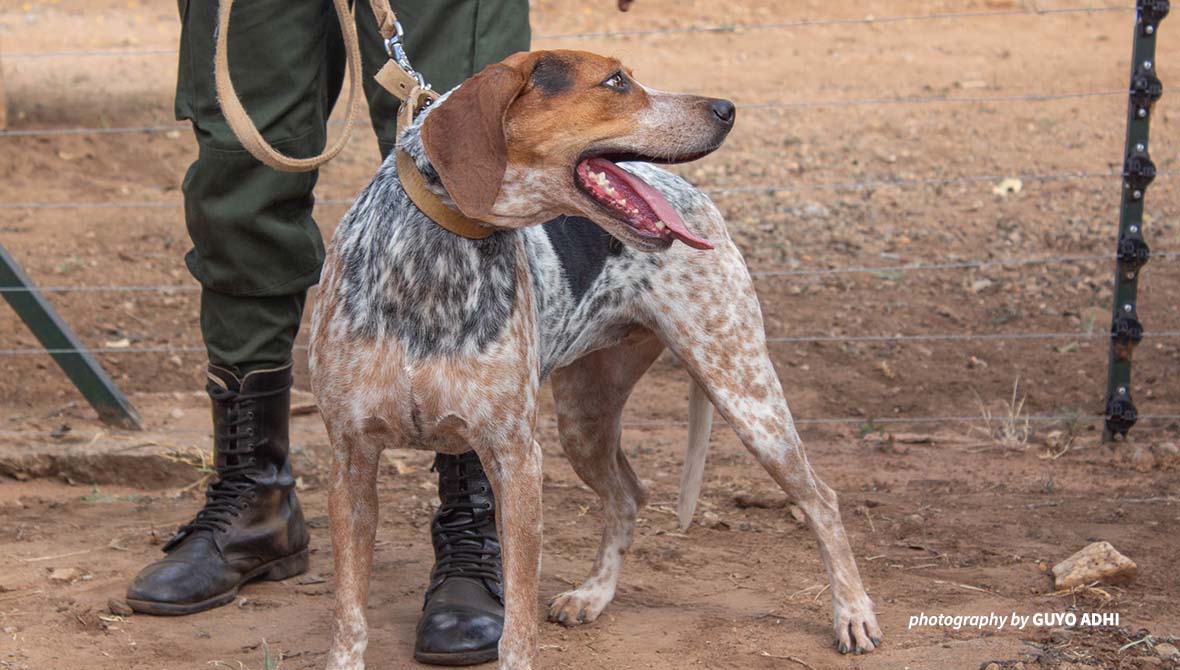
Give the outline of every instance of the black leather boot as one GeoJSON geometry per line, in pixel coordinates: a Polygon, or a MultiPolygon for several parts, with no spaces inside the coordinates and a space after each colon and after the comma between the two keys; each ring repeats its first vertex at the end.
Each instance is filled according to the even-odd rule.
{"type": "Polygon", "coordinates": [[[423,663],[452,666],[477,664],[495,660],[503,627],[503,599],[500,548],[495,522],[495,502],[491,487],[476,455],[470,453],[459,456],[437,455],[434,466],[439,474],[439,492],[441,504],[431,527],[436,561],[426,595],[423,613],[417,628],[415,659],[423,663]]]}
{"type": "Polygon", "coordinates": [[[167,557],[144,568],[128,588],[127,603],[137,612],[161,615],[184,615],[231,603],[242,585],[254,579],[282,580],[306,571],[308,563],[308,537],[288,458],[288,429],[292,376],[290,364],[280,369],[251,372],[240,380],[228,371],[210,365],[207,388],[212,401],[217,479],[207,488],[204,508],[163,547],[167,557]]]}

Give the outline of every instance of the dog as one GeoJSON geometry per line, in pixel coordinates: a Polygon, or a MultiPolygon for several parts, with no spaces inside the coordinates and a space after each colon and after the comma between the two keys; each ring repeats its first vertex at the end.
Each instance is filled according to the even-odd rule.
{"type": "Polygon", "coordinates": [[[810,469],[767,349],[760,308],[745,262],[713,202],[686,182],[653,164],[694,161],[718,148],[734,124],[735,108],[729,101],[647,89],[618,60],[572,50],[517,53],[477,74],[427,108],[398,139],[432,192],[446,204],[496,231],[482,240],[465,239],[440,228],[410,202],[391,155],[345,216],[331,241],[313,317],[310,356],[312,383],[335,455],[328,504],[337,583],[334,634],[327,666],[335,670],[363,668],[367,635],[366,610],[378,515],[377,478],[380,452],[387,447],[428,449],[453,454],[475,450],[493,485],[503,554],[505,621],[499,652],[502,669],[527,670],[537,667],[542,508],[541,449],[534,440],[538,388],[551,380],[562,446],[577,474],[603,501],[605,531],[593,567],[582,585],[553,599],[548,618],[568,626],[593,622],[612,599],[646,492],[620,447],[621,411],[634,385],[666,347],[682,360],[694,381],[690,401],[691,424],[680,514],[691,516],[703,467],[713,405],[805,516],[816,535],[831,585],[837,646],[842,653],[873,651],[883,637],[845,536],[834,492],[810,469]]]}

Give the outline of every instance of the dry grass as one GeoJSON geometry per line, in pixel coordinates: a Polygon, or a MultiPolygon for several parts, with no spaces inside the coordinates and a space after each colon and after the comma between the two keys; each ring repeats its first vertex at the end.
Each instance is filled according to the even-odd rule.
{"type": "MultiPolygon", "coordinates": [[[[263,655],[262,662],[258,670],[281,670],[283,656],[281,652],[273,653],[264,638],[260,645],[263,655]]],[[[240,661],[234,661],[230,663],[218,660],[208,662],[212,667],[227,670],[251,670],[251,667],[240,661]]]]}
{"type": "Polygon", "coordinates": [[[1021,396],[1019,392],[1019,377],[1014,382],[1010,399],[1004,402],[1000,412],[995,412],[976,394],[979,405],[983,425],[971,427],[973,431],[981,432],[1001,446],[1011,449],[1022,449],[1027,446],[1032,436],[1030,416],[1025,407],[1026,396],[1021,396]]]}

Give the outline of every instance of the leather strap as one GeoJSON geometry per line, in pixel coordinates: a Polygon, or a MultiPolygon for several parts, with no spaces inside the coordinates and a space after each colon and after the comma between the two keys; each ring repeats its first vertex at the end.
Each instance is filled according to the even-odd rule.
{"type": "MultiPolygon", "coordinates": [[[[216,88],[224,117],[245,149],[261,162],[279,171],[292,172],[306,172],[320,167],[341,152],[348,143],[360,112],[360,98],[356,93],[361,87],[362,65],[356,28],[347,0],[333,0],[345,42],[349,75],[348,109],[344,131],[335,144],[319,155],[307,158],[293,158],[279,152],[267,142],[248,115],[234,89],[230,75],[228,59],[228,40],[231,12],[235,0],[220,0],[215,55],[214,59],[216,88]]],[[[388,10],[388,0],[372,0],[375,6],[384,3],[388,10]]]]}
{"type": "MultiPolygon", "coordinates": [[[[349,76],[348,106],[344,131],[335,144],[319,155],[307,158],[293,158],[279,152],[265,140],[245,110],[234,88],[229,70],[228,55],[228,41],[233,0],[220,0],[214,64],[216,89],[223,113],[230,127],[245,149],[261,162],[277,170],[289,172],[302,172],[314,170],[338,155],[348,143],[360,114],[360,98],[356,92],[361,89],[363,68],[355,22],[347,0],[332,0],[341,27],[346,54],[349,76]]],[[[377,81],[404,103],[419,82],[392,58],[376,76],[377,81]]],[[[397,34],[396,18],[388,0],[370,0],[380,33],[388,41],[397,34]]],[[[412,101],[415,110],[425,104],[425,97],[438,97],[433,91],[423,91],[419,100],[412,101]]]]}
{"type": "MultiPolygon", "coordinates": [[[[307,158],[293,158],[280,153],[266,141],[245,110],[233,86],[228,63],[228,38],[233,0],[220,0],[215,57],[216,89],[225,118],[244,148],[262,163],[279,171],[302,172],[316,169],[335,157],[347,145],[360,114],[360,99],[355,93],[361,88],[362,64],[356,28],[347,0],[332,0],[342,29],[349,72],[348,108],[344,131],[335,144],[319,155],[307,158]]],[[[412,159],[400,149],[395,149],[399,177],[408,196],[423,213],[446,230],[469,239],[484,239],[495,230],[446,205],[426,187],[425,181],[412,159]]],[[[418,79],[392,57],[375,76],[376,81],[402,102],[398,117],[397,136],[411,123],[417,111],[440,97],[437,93],[421,86],[418,79]]],[[[396,18],[387,0],[370,0],[382,36],[388,41],[397,34],[396,18]]]]}
{"type": "MultiPolygon", "coordinates": [[[[394,149],[398,175],[404,190],[415,205],[425,214],[438,225],[455,234],[470,239],[483,239],[494,233],[493,229],[475,219],[468,217],[461,212],[444,204],[438,196],[427,188],[424,178],[411,157],[398,146],[394,149]]],[[[414,110],[411,100],[420,94],[415,81],[415,88],[411,90],[411,97],[404,102],[398,116],[397,135],[400,139],[403,129],[413,120],[414,110]]],[[[423,93],[433,93],[431,90],[423,93]]]]}

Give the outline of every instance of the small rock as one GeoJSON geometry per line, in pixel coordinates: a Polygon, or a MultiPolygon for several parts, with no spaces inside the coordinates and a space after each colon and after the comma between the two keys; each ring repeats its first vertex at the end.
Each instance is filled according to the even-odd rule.
{"type": "Polygon", "coordinates": [[[1099,581],[1115,585],[1133,581],[1137,574],[1137,567],[1135,563],[1117,551],[1110,543],[1104,541],[1091,544],[1053,567],[1056,589],[1062,590],[1099,581]]]}
{"type": "Polygon", "coordinates": [[[818,219],[827,218],[830,214],[830,210],[822,204],[816,203],[808,203],[804,205],[800,214],[803,218],[812,219],[818,219]]]}
{"type": "Polygon", "coordinates": [[[58,584],[69,584],[84,578],[84,573],[76,568],[56,568],[51,570],[48,577],[49,581],[58,584]]]}
{"type": "Polygon", "coordinates": [[[798,506],[791,504],[788,509],[790,514],[795,521],[800,524],[806,524],[806,517],[802,510],[798,506]]]}
{"type": "Polygon", "coordinates": [[[1155,645],[1155,650],[1159,657],[1168,660],[1180,660],[1180,649],[1173,645],[1168,643],[1155,645]]]}
{"type": "Polygon", "coordinates": [[[908,433],[898,433],[893,435],[893,439],[897,442],[908,444],[930,444],[934,442],[933,436],[920,434],[908,433]]]}
{"type": "Polygon", "coordinates": [[[720,516],[713,512],[707,511],[702,514],[703,521],[705,526],[717,530],[729,530],[730,526],[720,516]]]}
{"type": "Polygon", "coordinates": [[[755,495],[747,492],[740,492],[734,495],[735,504],[742,509],[756,508],[761,509],[779,509],[787,506],[788,502],[786,498],[755,495]]]}
{"type": "Polygon", "coordinates": [[[1139,472],[1146,472],[1152,470],[1155,464],[1155,459],[1150,452],[1141,445],[1132,443],[1123,443],[1116,446],[1118,462],[1139,472]]]}
{"type": "Polygon", "coordinates": [[[185,414],[183,410],[178,407],[174,407],[170,412],[170,417],[174,419],[178,419],[183,418],[185,414]]]}
{"type": "Polygon", "coordinates": [[[973,355],[969,359],[967,365],[968,369],[986,369],[988,365],[985,360],[980,359],[973,355]]]}
{"type": "Polygon", "coordinates": [[[919,534],[923,531],[926,521],[922,515],[914,513],[906,516],[900,521],[899,530],[901,536],[906,537],[919,534]]]}
{"type": "Polygon", "coordinates": [[[985,666],[984,670],[1002,670],[1000,665],[994,662],[990,662],[985,666]]]}
{"type": "Polygon", "coordinates": [[[1015,178],[1007,178],[998,183],[993,189],[993,193],[1000,196],[1005,197],[1012,194],[1019,194],[1023,188],[1022,180],[1015,178]]]}
{"type": "Polygon", "coordinates": [[[1070,640],[1073,634],[1070,630],[1063,628],[1052,628],[1049,632],[1051,642],[1055,644],[1061,644],[1070,640]]]}
{"type": "Polygon", "coordinates": [[[122,600],[114,598],[110,598],[107,603],[107,607],[111,614],[126,617],[132,616],[133,610],[122,600]]]}
{"type": "Polygon", "coordinates": [[[1044,445],[1054,451],[1059,450],[1066,446],[1068,438],[1064,430],[1053,430],[1044,435],[1041,440],[1044,445]]]}
{"type": "Polygon", "coordinates": [[[1151,448],[1151,452],[1155,460],[1156,466],[1163,470],[1174,469],[1180,469],[1180,448],[1175,443],[1169,442],[1155,444],[1151,448]]]}

